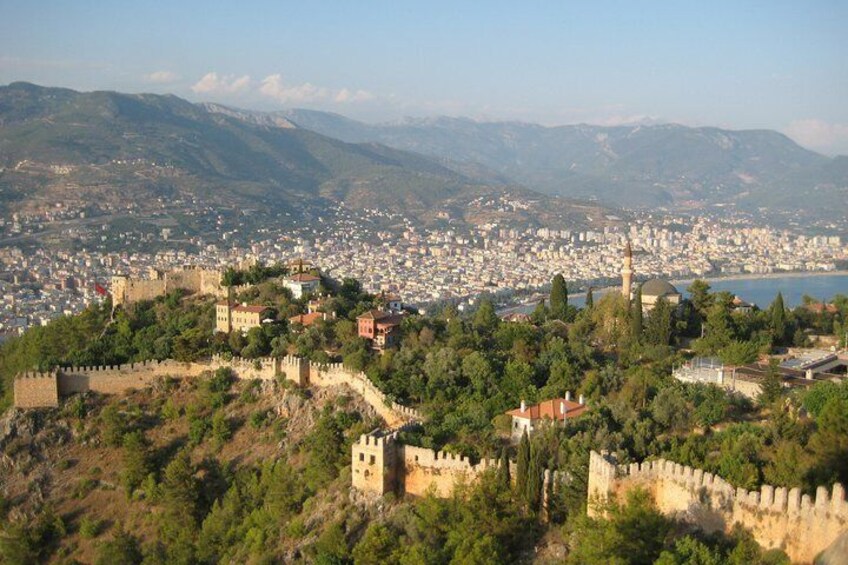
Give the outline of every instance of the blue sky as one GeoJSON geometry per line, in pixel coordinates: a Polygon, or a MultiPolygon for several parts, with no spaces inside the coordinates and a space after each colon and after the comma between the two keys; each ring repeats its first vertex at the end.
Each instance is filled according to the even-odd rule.
{"type": "Polygon", "coordinates": [[[370,1],[322,2],[222,2],[187,0],[176,2],[31,1],[0,0],[0,84],[21,80],[85,90],[102,89],[172,93],[193,100],[213,101],[262,110],[302,107],[330,110],[368,121],[392,120],[405,116],[452,115],[479,119],[532,121],[549,125],[581,122],[615,124],[655,120],[733,128],[768,128],[783,131],[804,145],[826,153],[848,153],[848,1],[555,2],[439,2],[370,1]]]}

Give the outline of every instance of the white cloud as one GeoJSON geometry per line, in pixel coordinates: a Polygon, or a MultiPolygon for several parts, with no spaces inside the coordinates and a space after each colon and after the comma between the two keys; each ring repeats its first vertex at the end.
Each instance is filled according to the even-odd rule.
{"type": "Polygon", "coordinates": [[[295,85],[289,85],[285,83],[281,74],[267,75],[263,80],[259,90],[261,94],[274,99],[283,104],[296,104],[316,102],[354,103],[367,101],[373,99],[374,95],[369,92],[362,90],[353,91],[347,88],[343,88],[337,91],[326,87],[314,85],[308,82],[295,85]]]}
{"type": "Polygon", "coordinates": [[[144,77],[147,82],[158,84],[166,84],[175,82],[181,78],[177,73],[165,70],[159,70],[145,75],[144,77]]]}
{"type": "Polygon", "coordinates": [[[783,131],[801,145],[811,149],[833,154],[838,153],[848,153],[848,124],[831,123],[818,119],[804,119],[791,122],[783,131]]]}
{"type": "Polygon", "coordinates": [[[366,90],[360,90],[352,91],[346,88],[343,88],[335,94],[334,100],[339,103],[354,102],[363,102],[374,99],[374,95],[366,90]]]}
{"type": "Polygon", "coordinates": [[[197,94],[218,93],[222,93],[229,94],[242,92],[250,88],[251,80],[248,74],[238,77],[231,75],[223,75],[219,76],[216,72],[209,72],[190,88],[197,94]]]}

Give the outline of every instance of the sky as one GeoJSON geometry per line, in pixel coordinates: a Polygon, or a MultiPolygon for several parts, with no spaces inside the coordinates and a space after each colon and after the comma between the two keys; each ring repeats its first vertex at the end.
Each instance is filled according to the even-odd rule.
{"type": "Polygon", "coordinates": [[[20,80],[83,90],[170,93],[195,101],[212,101],[260,111],[299,107],[327,110],[370,122],[439,115],[462,116],[480,120],[514,120],[553,125],[584,123],[607,125],[666,122],[737,129],[766,128],[782,131],[806,147],[828,154],[848,154],[848,1],[622,1],[384,1],[180,1],[0,0],[0,85],[20,80]]]}

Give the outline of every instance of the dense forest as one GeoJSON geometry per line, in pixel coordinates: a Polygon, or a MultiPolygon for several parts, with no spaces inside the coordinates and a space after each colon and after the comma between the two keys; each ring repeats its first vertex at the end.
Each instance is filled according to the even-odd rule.
{"type": "MultiPolygon", "coordinates": [[[[727,293],[713,293],[703,280],[691,284],[689,299],[678,309],[661,300],[643,316],[639,295],[631,303],[613,292],[579,310],[567,304],[567,284],[557,276],[549,300],[539,304],[528,323],[503,322],[485,296],[473,313],[463,315],[450,307],[434,316],[406,316],[401,345],[380,355],[356,334],[356,316],[379,304],[379,298],[363,292],[357,280],[322,281],[323,309],[337,314],[307,328],[288,324],[288,318],[304,311],[308,297],[295,301],[270,270],[252,273],[253,287],[237,299],[272,307],[277,321],[243,334],[214,334],[214,305],[211,301],[178,293],[113,311],[109,302],[32,330],[0,347],[0,367],[8,407],[12,376],[20,370],[170,358],[193,361],[215,353],[251,358],[292,353],[320,362],[340,360],[350,368],[364,371],[383,392],[425,414],[422,424],[402,433],[403,442],[465,455],[518,460],[517,477],[495,471],[444,500],[431,495],[417,500],[385,499],[377,508],[348,495],[350,443],[376,423],[344,393],[328,400],[286,383],[235,382],[225,369],[196,382],[172,382],[119,399],[85,395],[68,398],[57,412],[21,415],[37,438],[63,428],[69,444],[102,455],[113,467],[89,468],[71,492],[51,495],[50,482],[14,496],[0,480],[0,513],[5,517],[0,546],[4,563],[73,562],[82,555],[99,563],[196,563],[297,561],[327,563],[489,563],[569,560],[574,563],[784,563],[780,552],[763,552],[745,531],[711,537],[663,517],[643,492],[613,503],[603,521],[585,517],[588,451],[607,449],[624,462],[662,457],[718,474],[735,486],[801,486],[805,493],[848,477],[848,385],[822,382],[800,392],[783,389],[775,372],[767,377],[756,402],[733,396],[714,386],[679,383],[671,377],[671,368],[693,353],[718,356],[730,364],[743,364],[788,345],[807,345],[813,334],[843,334],[848,328],[848,296],[834,299],[835,311],[807,308],[786,309],[779,295],[767,310],[738,311],[727,293]],[[592,408],[583,416],[510,446],[508,409],[566,393],[584,394],[592,408]],[[122,510],[111,516],[85,502],[113,483],[121,490],[122,510]],[[281,399],[312,409],[306,430],[270,408],[281,399]],[[564,479],[542,509],[539,474],[544,468],[561,470],[564,479]],[[245,445],[250,457],[232,451],[237,444],[245,445]]],[[[24,459],[22,478],[42,468],[23,441],[0,442],[11,460],[24,459]]],[[[78,475],[83,464],[55,462],[53,472],[78,475]]],[[[250,273],[230,273],[230,283],[244,282],[250,273]]]]}

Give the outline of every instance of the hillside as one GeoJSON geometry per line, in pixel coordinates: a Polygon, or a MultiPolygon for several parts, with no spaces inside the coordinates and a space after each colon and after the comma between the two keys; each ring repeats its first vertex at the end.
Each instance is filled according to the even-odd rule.
{"type": "Polygon", "coordinates": [[[802,209],[821,214],[848,197],[848,173],[839,158],[832,159],[804,149],[780,133],[766,130],[734,131],[708,127],[692,128],[676,124],[616,127],[577,125],[551,127],[515,122],[488,123],[456,118],[408,119],[394,123],[370,125],[334,114],[305,110],[292,110],[276,114],[302,127],[351,142],[370,141],[463,163],[476,163],[509,181],[520,183],[534,190],[577,198],[589,198],[615,205],[643,207],[736,203],[744,207],[770,206],[780,210],[802,209]],[[812,191],[819,197],[813,201],[806,196],[812,191]]]}
{"type": "MultiPolygon", "coordinates": [[[[678,382],[669,375],[679,356],[670,345],[686,325],[698,336],[700,309],[649,314],[639,340],[626,329],[632,326],[623,298],[613,292],[580,312],[555,301],[533,313],[533,323],[502,323],[487,300],[469,317],[449,309],[437,317],[411,315],[403,322],[399,344],[384,354],[375,353],[357,333],[357,315],[377,307],[377,301],[351,281],[327,287],[331,295],[324,307],[338,314],[308,327],[288,323],[289,316],[306,311],[310,295],[295,300],[271,278],[240,294],[237,300],[272,308],[272,319],[244,335],[215,333],[215,299],[177,293],[111,311],[109,303],[31,330],[0,346],[0,375],[7,384],[21,370],[85,365],[102,379],[106,372],[93,366],[157,359],[206,362],[213,353],[242,360],[189,375],[186,364],[167,364],[169,373],[148,381],[126,379],[126,388],[61,394],[57,407],[23,405],[0,412],[0,563],[193,564],[234,563],[689,563],[692,551],[715,557],[710,563],[786,564],[779,540],[762,549],[756,544],[763,529],[734,528],[708,535],[661,512],[647,490],[636,489],[612,506],[607,520],[587,517],[591,452],[602,449],[630,462],[661,458],[701,469],[744,498],[764,483],[814,494],[847,477],[842,431],[848,426],[848,386],[827,381],[795,390],[765,380],[757,405],[710,385],[678,382]],[[405,426],[392,440],[404,444],[403,481],[391,479],[391,464],[365,459],[384,437],[386,404],[353,381],[320,375],[328,362],[339,362],[415,413],[416,425],[405,426]],[[541,425],[516,445],[509,440],[515,425],[506,413],[522,403],[561,398],[572,390],[584,395],[587,409],[554,426],[541,425]],[[292,355],[312,361],[306,382],[282,364],[272,374],[247,373],[268,358],[292,355]],[[485,467],[476,477],[448,470],[485,459],[516,462],[485,467]],[[362,487],[368,471],[390,475],[377,492],[362,487]],[[544,469],[563,472],[561,480],[544,489],[544,469]],[[630,539],[638,523],[640,543],[607,545],[603,540],[630,539]]],[[[729,303],[704,290],[707,336],[694,341],[698,352],[756,356],[759,349],[833,319],[786,312],[784,337],[764,333],[773,315],[761,310],[738,314],[725,334],[709,330],[730,317],[729,303]]],[[[845,301],[839,298],[839,320],[845,320],[845,301]]]]}
{"type": "MultiPolygon", "coordinates": [[[[461,205],[474,198],[502,194],[506,188],[469,170],[462,174],[430,158],[371,142],[350,144],[295,126],[283,119],[209,105],[197,105],[173,96],[103,92],[82,93],[66,89],[41,87],[23,82],[0,87],[0,202],[9,211],[51,206],[57,201],[82,207],[93,204],[114,209],[145,208],[157,203],[181,206],[200,204],[263,210],[298,210],[310,207],[318,210],[337,201],[357,209],[379,207],[415,215],[432,214],[434,207],[461,205]]],[[[586,222],[582,211],[571,218],[572,222],[586,222]]],[[[519,188],[512,188],[522,194],[532,194],[519,188]]]]}

